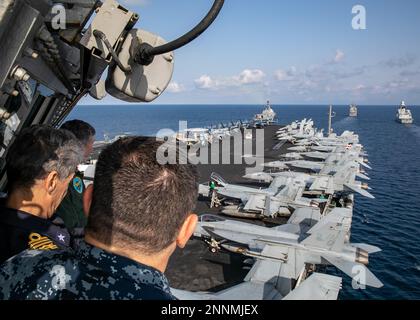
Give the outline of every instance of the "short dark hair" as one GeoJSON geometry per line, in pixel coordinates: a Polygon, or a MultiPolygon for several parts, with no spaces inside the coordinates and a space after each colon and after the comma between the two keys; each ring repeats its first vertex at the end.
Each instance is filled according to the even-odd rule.
{"type": "Polygon", "coordinates": [[[93,126],[92,126],[88,123],[81,120],[71,120],[62,124],[60,128],[63,129],[67,130],[73,133],[80,142],[85,145],[88,143],[90,138],[95,136],[96,132],[96,131],[93,126]]]}
{"type": "Polygon", "coordinates": [[[137,137],[121,138],[109,146],[100,154],[96,167],[92,204],[86,231],[97,240],[107,244],[121,243],[125,246],[134,245],[150,254],[156,253],[166,248],[174,241],[184,221],[195,207],[198,194],[198,175],[195,167],[188,165],[168,164],[162,165],[157,162],[156,155],[162,143],[145,138],[137,137]]]}
{"type": "Polygon", "coordinates": [[[34,184],[36,179],[42,179],[52,171],[56,171],[61,179],[65,179],[75,172],[78,164],[83,160],[83,151],[80,143],[72,133],[68,131],[40,125],[36,125],[22,130],[9,149],[6,158],[6,168],[8,180],[9,192],[16,188],[31,188],[34,184]]]}

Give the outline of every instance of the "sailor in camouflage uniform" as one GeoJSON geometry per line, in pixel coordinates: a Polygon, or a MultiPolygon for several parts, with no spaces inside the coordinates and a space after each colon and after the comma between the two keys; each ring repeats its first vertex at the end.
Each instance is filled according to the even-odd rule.
{"type": "Polygon", "coordinates": [[[161,144],[147,139],[133,137],[121,139],[109,146],[101,153],[96,168],[93,193],[84,193],[85,208],[90,208],[85,240],[75,251],[71,250],[49,252],[43,251],[25,251],[6,262],[0,269],[0,299],[94,299],[117,300],[125,299],[136,300],[175,300],[170,291],[168,282],[164,274],[170,257],[177,247],[183,248],[193,233],[197,222],[197,216],[191,212],[195,205],[197,196],[197,174],[195,168],[188,165],[159,165],[156,157],[161,144]]]}
{"type": "Polygon", "coordinates": [[[0,263],[26,249],[37,250],[55,250],[69,246],[70,238],[67,229],[54,225],[51,220],[53,214],[65,195],[68,187],[69,181],[73,178],[75,170],[83,155],[80,145],[72,133],[43,126],[33,126],[22,131],[9,149],[6,160],[6,168],[8,179],[8,194],[0,203],[0,263]]]}
{"type": "Polygon", "coordinates": [[[71,250],[46,252],[40,251],[25,251],[7,262],[0,272],[0,300],[67,300],[71,299],[96,300],[137,300],[141,299],[156,300],[173,300],[168,281],[162,272],[124,257],[112,254],[85,243],[80,245],[74,254],[71,250]]]}

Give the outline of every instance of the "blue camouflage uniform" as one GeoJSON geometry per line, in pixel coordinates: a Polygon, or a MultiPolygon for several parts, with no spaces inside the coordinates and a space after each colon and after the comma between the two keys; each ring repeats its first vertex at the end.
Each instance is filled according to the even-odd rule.
{"type": "Polygon", "coordinates": [[[153,268],[141,264],[127,258],[110,253],[83,242],[75,251],[71,249],[52,251],[33,251],[26,250],[3,264],[0,269],[0,299],[5,300],[65,300],[69,299],[82,300],[173,300],[168,281],[164,274],[153,268]]]}

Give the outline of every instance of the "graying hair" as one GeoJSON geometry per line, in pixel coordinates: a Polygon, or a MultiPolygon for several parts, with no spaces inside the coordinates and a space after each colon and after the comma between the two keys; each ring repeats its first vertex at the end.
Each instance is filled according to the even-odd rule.
{"type": "Polygon", "coordinates": [[[84,153],[82,145],[76,139],[72,139],[63,144],[63,146],[59,147],[55,153],[56,159],[49,161],[43,165],[43,169],[46,174],[56,171],[61,181],[62,180],[67,178],[76,171],[78,165],[82,163],[84,158],[84,153]]]}

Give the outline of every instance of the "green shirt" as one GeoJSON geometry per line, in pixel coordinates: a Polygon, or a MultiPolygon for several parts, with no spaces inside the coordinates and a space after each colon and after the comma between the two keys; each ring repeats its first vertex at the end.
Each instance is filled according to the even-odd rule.
{"type": "Polygon", "coordinates": [[[74,178],[70,181],[67,194],[58,208],[55,214],[62,219],[66,228],[72,233],[75,229],[85,228],[87,224],[87,218],[84,213],[83,206],[83,195],[85,188],[83,180],[83,176],[81,172],[76,172],[74,178]]]}

